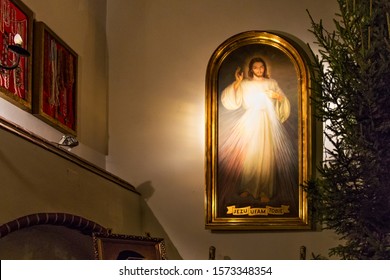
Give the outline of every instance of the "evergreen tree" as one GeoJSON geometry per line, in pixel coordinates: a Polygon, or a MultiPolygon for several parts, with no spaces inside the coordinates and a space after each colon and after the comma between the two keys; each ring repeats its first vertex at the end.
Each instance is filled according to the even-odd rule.
{"type": "Polygon", "coordinates": [[[315,56],[313,86],[313,99],[316,109],[316,117],[324,123],[324,137],[330,143],[325,146],[325,157],[319,169],[320,179],[307,183],[306,189],[313,217],[323,224],[325,228],[333,230],[340,236],[341,244],[330,250],[329,255],[347,259],[390,259],[390,17],[390,0],[338,0],[340,13],[336,14],[334,21],[335,28],[331,32],[325,29],[322,22],[316,23],[310,15],[312,25],[310,31],[314,34],[319,50],[319,56],[315,56]]]}

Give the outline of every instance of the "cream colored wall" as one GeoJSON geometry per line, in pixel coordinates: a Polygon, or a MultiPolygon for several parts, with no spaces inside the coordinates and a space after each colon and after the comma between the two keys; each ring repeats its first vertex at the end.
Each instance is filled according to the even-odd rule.
{"type": "Polygon", "coordinates": [[[185,259],[204,259],[208,257],[208,249],[211,244],[217,248],[217,259],[299,259],[299,247],[306,245],[309,253],[327,255],[327,249],[337,243],[337,238],[329,232],[277,232],[238,232],[223,233],[211,232],[204,229],[204,198],[205,186],[204,159],[205,147],[204,136],[205,114],[205,74],[208,61],[215,49],[226,39],[240,32],[251,30],[277,30],[289,33],[311,44],[314,39],[308,30],[311,24],[305,9],[309,9],[315,19],[324,19],[325,24],[329,24],[337,9],[337,0],[276,0],[270,1],[248,0],[241,1],[231,0],[107,0],[107,33],[109,56],[109,154],[107,158],[107,168],[135,185],[144,196],[145,201],[160,222],[181,255],[185,259]]]}
{"type": "MultiPolygon", "coordinates": [[[[114,233],[142,235],[147,231],[156,237],[164,237],[169,257],[180,258],[174,246],[147,205],[138,195],[128,191],[113,183],[91,173],[78,166],[40,149],[20,139],[5,135],[0,130],[0,176],[2,180],[0,186],[0,225],[26,215],[38,212],[63,212],[84,217],[112,229],[114,233]]],[[[78,138],[80,145],[74,148],[70,152],[104,169],[108,150],[108,58],[106,36],[106,0],[22,0],[35,14],[35,20],[44,22],[60,37],[79,54],[78,107],[78,138]]],[[[63,134],[44,123],[29,113],[0,98],[0,116],[51,142],[58,142],[63,134]]]]}
{"type": "Polygon", "coordinates": [[[47,150],[8,131],[0,128],[0,176],[1,180],[0,189],[1,196],[0,201],[0,225],[4,224],[24,216],[37,213],[65,213],[82,217],[92,221],[106,228],[111,228],[114,233],[122,233],[138,235],[143,235],[141,218],[142,212],[140,196],[136,193],[128,190],[109,180],[47,150]]]}
{"type": "MultiPolygon", "coordinates": [[[[143,203],[138,195],[123,188],[114,183],[86,170],[78,165],[68,161],[0,128],[0,225],[30,214],[44,212],[62,212],[83,217],[113,230],[114,233],[144,235],[142,228],[143,203]]],[[[108,85],[107,68],[107,48],[105,28],[106,14],[106,0],[22,0],[34,12],[36,20],[44,22],[77,52],[79,56],[78,111],[78,138],[81,144],[77,147],[73,148],[71,152],[101,167],[105,167],[105,157],[108,151],[107,106],[108,85]]],[[[30,114],[0,98],[0,116],[51,142],[57,142],[63,134],[49,126],[30,114]]]]}
{"type": "MultiPolygon", "coordinates": [[[[229,233],[213,233],[204,229],[204,169],[205,73],[208,60],[217,46],[232,35],[249,30],[280,30],[296,36],[305,42],[312,42],[313,38],[307,30],[310,25],[305,9],[309,9],[315,18],[323,18],[327,24],[337,9],[336,0],[277,0],[269,1],[247,0],[69,0],[23,0],[35,13],[37,19],[45,22],[80,55],[79,72],[78,122],[80,146],[74,148],[72,152],[102,167],[130,182],[143,194],[144,201],[134,208],[134,198],[119,190],[114,191],[102,181],[100,190],[90,182],[88,174],[81,174],[82,185],[72,185],[67,164],[29,147],[26,153],[9,154],[5,144],[1,142],[3,156],[2,189],[0,224],[35,211],[65,211],[88,218],[121,233],[143,233],[148,230],[152,235],[167,237],[172,258],[203,259],[208,258],[208,246],[217,246],[217,258],[248,259],[297,259],[300,245],[306,245],[309,252],[326,254],[326,249],[338,240],[328,232],[263,233],[259,232],[229,233]],[[51,188],[52,178],[61,181],[56,189],[51,188]],[[52,175],[42,176],[44,170],[56,170],[52,175]],[[105,31],[107,1],[107,39],[105,31]],[[36,160],[44,164],[35,166],[36,160]]],[[[0,100],[0,115],[51,141],[58,141],[62,134],[4,100],[0,100]]]]}
{"type": "MultiPolygon", "coordinates": [[[[72,152],[104,168],[105,164],[105,157],[108,152],[108,109],[107,100],[108,88],[107,73],[108,69],[107,58],[107,46],[105,29],[106,15],[106,0],[22,0],[35,14],[35,20],[44,22],[79,55],[79,71],[77,109],[78,138],[80,145],[72,150],[72,152]]],[[[5,100],[0,99],[0,116],[12,121],[48,140],[58,142],[63,134],[5,100]]]]}

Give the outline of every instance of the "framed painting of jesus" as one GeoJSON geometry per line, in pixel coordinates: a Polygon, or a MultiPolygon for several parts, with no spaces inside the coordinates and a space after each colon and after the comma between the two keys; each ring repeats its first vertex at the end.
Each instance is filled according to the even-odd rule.
{"type": "Polygon", "coordinates": [[[308,215],[308,206],[303,184],[313,177],[313,168],[316,150],[314,138],[317,125],[312,118],[313,109],[310,100],[310,81],[312,73],[310,69],[310,56],[297,39],[286,35],[263,31],[248,31],[236,35],[223,42],[214,52],[209,61],[206,78],[206,228],[214,230],[281,230],[310,229],[311,225],[308,215]]]}

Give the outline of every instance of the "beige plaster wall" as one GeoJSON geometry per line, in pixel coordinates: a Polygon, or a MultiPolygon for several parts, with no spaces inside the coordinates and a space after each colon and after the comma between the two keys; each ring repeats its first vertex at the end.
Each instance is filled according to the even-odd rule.
{"type": "Polygon", "coordinates": [[[37,213],[65,213],[82,217],[92,221],[106,228],[112,229],[114,233],[143,235],[141,219],[141,202],[140,197],[137,193],[130,191],[99,175],[90,171],[75,163],[57,155],[33,143],[0,128],[0,176],[1,180],[0,189],[1,194],[0,203],[0,225],[4,224],[24,216],[37,213]]]}
{"type": "MultiPolygon", "coordinates": [[[[79,55],[77,113],[78,137],[80,144],[72,152],[104,168],[105,164],[105,157],[108,152],[108,83],[107,78],[108,66],[107,62],[108,56],[105,28],[106,16],[106,0],[22,0],[34,13],[36,20],[44,22],[79,55]]],[[[63,134],[26,112],[0,98],[0,116],[12,121],[48,140],[58,142],[63,134]]]]}
{"type": "Polygon", "coordinates": [[[327,254],[327,249],[338,241],[330,232],[244,232],[216,233],[204,229],[204,203],[205,181],[204,163],[205,143],[205,77],[207,64],[213,52],[223,41],[240,32],[251,30],[276,30],[288,33],[308,43],[312,43],[314,39],[309,31],[310,21],[305,9],[309,9],[315,19],[323,19],[328,26],[337,10],[337,1],[313,0],[274,0],[270,1],[246,0],[241,1],[231,0],[115,0],[107,1],[107,33],[109,56],[109,151],[107,169],[133,183],[143,195],[145,201],[161,224],[184,259],[204,259],[208,257],[208,249],[211,244],[217,248],[217,259],[299,259],[299,246],[307,246],[308,254],[327,254]]]}
{"type": "MultiPolygon", "coordinates": [[[[242,0],[38,0],[23,0],[36,13],[36,19],[45,22],[80,55],[79,74],[79,146],[71,151],[132,183],[144,196],[137,209],[135,198],[120,190],[113,191],[103,181],[96,184],[81,170],[76,170],[81,181],[74,180],[73,167],[50,155],[42,154],[29,144],[20,150],[18,140],[1,135],[2,169],[1,177],[5,178],[1,185],[2,192],[0,218],[1,223],[39,210],[73,212],[124,233],[147,232],[168,238],[173,258],[204,259],[208,257],[208,249],[211,244],[217,248],[217,259],[298,259],[300,246],[306,245],[309,253],[326,254],[326,250],[337,242],[337,237],[327,232],[264,233],[260,232],[228,233],[214,233],[204,229],[204,173],[205,73],[209,58],[218,45],[231,36],[246,30],[277,30],[289,33],[308,43],[313,43],[313,36],[306,30],[311,26],[305,9],[309,9],[313,16],[329,24],[337,9],[336,1],[314,0],[242,0]],[[53,181],[59,182],[55,189],[51,186],[53,181]],[[49,169],[55,173],[46,174],[49,169]]],[[[0,115],[51,141],[58,141],[62,134],[4,100],[0,100],[0,115]]]]}
{"type": "MultiPolygon", "coordinates": [[[[141,220],[143,211],[139,195],[122,188],[114,183],[88,171],[74,163],[68,161],[0,128],[0,225],[29,214],[45,212],[61,212],[81,216],[113,230],[114,233],[144,235],[141,220]]],[[[108,135],[107,124],[108,112],[107,97],[108,91],[107,68],[107,49],[105,28],[106,14],[106,0],[22,0],[35,14],[35,19],[46,23],[61,38],[79,54],[78,114],[78,139],[81,144],[70,151],[100,167],[105,167],[105,157],[108,152],[108,135]]],[[[0,99],[0,116],[51,142],[58,142],[62,134],[30,114],[22,110],[5,100],[0,99]]],[[[50,256],[50,252],[34,252],[46,256],[50,256]]],[[[7,240],[1,239],[4,250],[7,240]]],[[[3,250],[1,256],[8,253],[3,250]]],[[[11,233],[7,238],[13,238],[11,233]]]]}

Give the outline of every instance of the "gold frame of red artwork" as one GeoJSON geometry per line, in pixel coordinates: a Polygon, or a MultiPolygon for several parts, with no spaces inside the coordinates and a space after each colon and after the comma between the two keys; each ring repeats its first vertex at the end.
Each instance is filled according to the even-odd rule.
{"type": "MultiPolygon", "coordinates": [[[[33,29],[34,15],[33,11],[20,0],[4,0],[12,4],[25,16],[26,24],[26,29],[23,34],[19,34],[23,39],[22,47],[27,50],[31,55],[27,57],[21,56],[20,59],[19,65],[16,69],[8,70],[0,69],[0,78],[5,84],[7,79],[7,84],[14,84],[19,78],[20,87],[23,92],[23,96],[17,93],[14,85],[14,89],[12,90],[1,82],[0,87],[0,96],[11,103],[25,111],[31,112],[32,108],[32,72],[33,50],[33,29]]],[[[0,31],[4,41],[4,36],[14,36],[17,32],[18,27],[13,29],[15,30],[6,34],[2,31],[0,31]]],[[[0,61],[4,65],[10,65],[12,61],[0,61]]],[[[13,53],[9,50],[4,50],[4,53],[8,56],[13,53]]],[[[4,19],[0,18],[0,24],[4,25],[4,19]]],[[[14,44],[12,42],[7,44],[14,44]]]]}
{"type": "Polygon", "coordinates": [[[76,136],[77,134],[77,112],[78,78],[78,54],[51,29],[44,22],[35,22],[34,27],[34,72],[33,95],[33,104],[32,111],[37,117],[62,132],[76,136]],[[45,48],[48,48],[48,43],[57,50],[54,56],[48,51],[45,52],[45,48]],[[50,69],[46,69],[49,61],[51,65],[50,69]],[[67,85],[65,91],[63,83],[67,85]],[[50,42],[46,39],[50,37],[50,42]],[[67,68],[67,64],[72,66],[67,68]],[[61,80],[66,82],[58,82],[61,80]]]}

